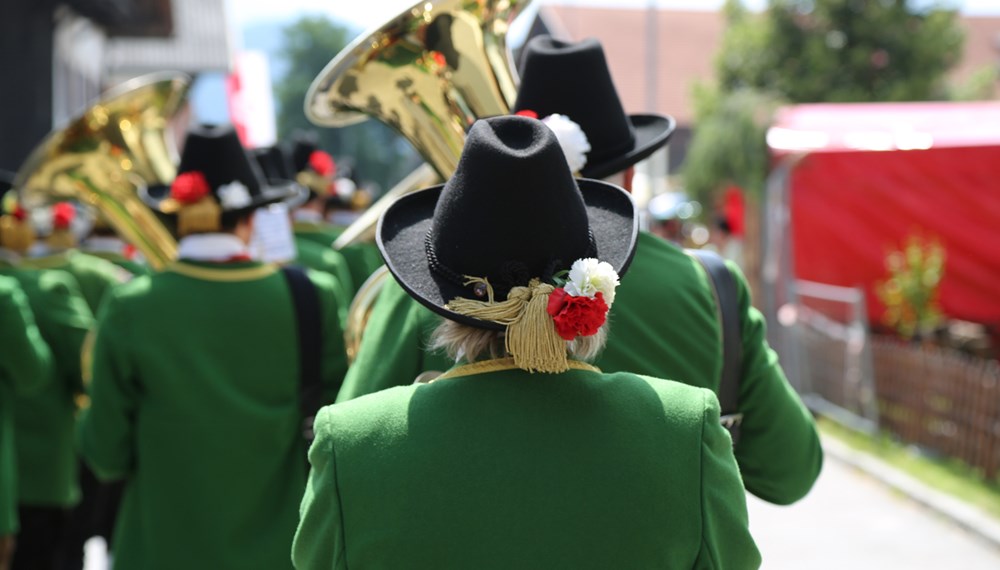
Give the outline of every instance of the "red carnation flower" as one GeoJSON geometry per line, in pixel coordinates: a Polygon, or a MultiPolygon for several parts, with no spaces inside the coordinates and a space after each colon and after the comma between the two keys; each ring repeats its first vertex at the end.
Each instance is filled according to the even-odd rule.
{"type": "Polygon", "coordinates": [[[75,209],[71,203],[61,202],[54,205],[52,209],[53,223],[53,227],[56,229],[68,229],[75,217],[75,209]]]}
{"type": "Polygon", "coordinates": [[[522,110],[515,113],[515,115],[528,117],[534,119],[538,119],[538,115],[535,111],[529,110],[522,110]]]}
{"type": "Polygon", "coordinates": [[[603,298],[603,294],[599,292],[592,298],[584,296],[571,296],[562,288],[557,288],[550,294],[547,307],[547,311],[553,318],[557,332],[563,340],[572,341],[578,336],[592,336],[605,323],[608,307],[603,298]]]}
{"type": "Polygon", "coordinates": [[[16,205],[12,213],[13,217],[17,220],[23,222],[27,217],[27,212],[24,208],[19,205],[16,205]]]}
{"type": "Polygon", "coordinates": [[[325,177],[332,177],[336,171],[336,165],[330,154],[320,150],[316,150],[311,153],[308,160],[309,165],[318,175],[325,177]]]}
{"type": "Polygon", "coordinates": [[[170,194],[171,198],[182,204],[192,204],[197,202],[209,194],[211,189],[204,175],[198,171],[193,171],[180,174],[175,179],[171,187],[170,194]]]}

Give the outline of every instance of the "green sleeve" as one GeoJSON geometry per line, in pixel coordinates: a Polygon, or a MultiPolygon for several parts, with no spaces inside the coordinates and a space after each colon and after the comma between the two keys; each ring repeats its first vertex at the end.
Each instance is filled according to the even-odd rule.
{"type": "Polygon", "coordinates": [[[74,394],[84,392],[81,370],[81,349],[87,335],[94,325],[93,315],[71,275],[60,270],[49,270],[44,272],[39,282],[44,292],[44,306],[36,308],[34,312],[40,329],[51,350],[59,380],[69,386],[74,394]]]}
{"type": "Polygon", "coordinates": [[[15,279],[3,279],[0,283],[0,344],[4,349],[4,358],[0,360],[0,377],[8,380],[17,395],[28,395],[38,389],[51,380],[54,365],[51,353],[35,323],[27,298],[15,279]]]}
{"type": "Polygon", "coordinates": [[[73,257],[72,266],[79,283],[80,289],[92,313],[97,314],[102,301],[109,291],[118,285],[127,281],[131,278],[131,274],[108,261],[95,256],[88,255],[77,251],[73,257]]]}
{"type": "Polygon", "coordinates": [[[739,283],[743,348],[743,372],[741,381],[739,409],[744,413],[741,428],[741,437],[734,450],[747,490],[763,500],[776,504],[785,505],[793,503],[806,495],[818,477],[822,466],[823,454],[817,430],[812,416],[786,378],[775,353],[767,343],[765,319],[759,311],[751,306],[749,288],[742,274],[734,263],[728,262],[729,267],[739,283]]]}
{"type": "Polygon", "coordinates": [[[694,566],[698,569],[736,569],[741,570],[759,568],[761,561],[760,554],[750,533],[745,493],[733,452],[731,439],[728,433],[720,424],[719,404],[714,393],[706,389],[703,393],[705,404],[703,418],[701,452],[701,478],[700,485],[702,516],[702,539],[699,554],[694,566]]]}
{"type": "Polygon", "coordinates": [[[107,299],[98,322],[92,357],[92,379],[90,387],[90,408],[84,411],[78,424],[78,447],[83,458],[101,480],[110,480],[124,478],[133,470],[135,459],[135,418],[140,394],[139,379],[130,354],[129,339],[131,338],[129,320],[120,300],[112,293],[107,299]]]}
{"type": "Polygon", "coordinates": [[[300,521],[292,544],[292,561],[295,568],[301,570],[346,568],[346,554],[342,524],[342,515],[336,476],[336,459],[333,439],[330,428],[330,408],[325,408],[318,414],[315,424],[316,436],[309,453],[309,460],[312,467],[300,509],[300,521]]]}
{"type": "Polygon", "coordinates": [[[336,401],[341,402],[396,386],[412,384],[418,375],[429,370],[445,371],[454,365],[443,353],[425,353],[430,334],[440,321],[439,317],[409,297],[395,280],[387,279],[374,306],[363,335],[356,359],[351,365],[336,401]]]}
{"type": "Polygon", "coordinates": [[[321,373],[324,386],[323,403],[332,403],[335,399],[347,372],[347,359],[343,329],[341,325],[340,309],[344,302],[339,293],[333,276],[317,271],[309,271],[309,275],[317,289],[320,296],[323,332],[321,373]]]}

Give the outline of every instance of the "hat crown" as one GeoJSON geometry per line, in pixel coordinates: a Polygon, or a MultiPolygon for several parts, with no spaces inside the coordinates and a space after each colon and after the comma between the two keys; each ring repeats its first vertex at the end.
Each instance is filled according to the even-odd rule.
{"type": "Polygon", "coordinates": [[[202,125],[193,126],[187,134],[178,170],[178,175],[188,172],[200,172],[206,179],[214,195],[223,186],[236,182],[243,184],[252,196],[260,195],[264,186],[262,173],[259,167],[242,145],[235,130],[229,125],[202,125]]]}
{"type": "Polygon", "coordinates": [[[521,81],[513,111],[532,110],[541,118],[558,113],[566,116],[581,126],[591,146],[587,163],[600,162],[630,150],[636,143],[635,132],[616,91],[602,46],[596,39],[588,39],[575,43],[566,42],[545,35],[532,38],[525,47],[520,73],[521,81]]]}
{"type": "Polygon", "coordinates": [[[427,245],[433,269],[453,278],[464,275],[489,278],[498,292],[526,283],[536,276],[548,281],[555,272],[568,268],[574,260],[594,254],[586,207],[554,134],[540,121],[518,116],[502,116],[477,121],[470,130],[454,176],[446,183],[436,206],[427,245]]]}
{"type": "Polygon", "coordinates": [[[255,149],[253,152],[254,158],[268,180],[291,180],[295,178],[293,171],[292,163],[286,151],[279,143],[272,146],[255,149]]]}

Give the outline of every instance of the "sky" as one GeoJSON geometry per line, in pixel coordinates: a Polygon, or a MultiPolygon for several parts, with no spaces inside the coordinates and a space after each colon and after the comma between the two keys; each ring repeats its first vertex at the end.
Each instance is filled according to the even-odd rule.
{"type": "MultiPolygon", "coordinates": [[[[417,0],[227,0],[234,22],[240,27],[257,22],[289,19],[305,14],[324,14],[364,29],[383,23],[393,16],[415,4],[417,0]]],[[[724,0],[534,0],[539,4],[554,3],[582,6],[646,8],[652,3],[661,8],[714,10],[721,6],[724,0]]],[[[960,6],[965,13],[1000,15],[1000,0],[945,0],[944,4],[960,6]]],[[[757,10],[767,4],[765,0],[745,0],[744,4],[757,10]]]]}

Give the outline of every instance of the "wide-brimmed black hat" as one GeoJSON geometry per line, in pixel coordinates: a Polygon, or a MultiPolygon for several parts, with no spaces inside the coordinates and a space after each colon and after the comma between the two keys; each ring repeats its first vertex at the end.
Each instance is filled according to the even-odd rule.
{"type": "MultiPolygon", "coordinates": [[[[252,210],[273,203],[283,201],[303,192],[302,188],[291,180],[266,180],[259,166],[242,145],[235,130],[230,125],[195,125],[188,131],[177,173],[178,178],[187,173],[200,173],[208,185],[210,193],[218,202],[223,212],[237,213],[252,210]]],[[[163,214],[175,214],[179,209],[180,203],[171,198],[171,187],[158,185],[140,189],[139,196],[150,207],[163,214]]]]}
{"type": "Polygon", "coordinates": [[[483,301],[483,289],[465,284],[466,276],[488,279],[498,300],[503,300],[512,287],[527,285],[533,277],[552,284],[554,274],[569,269],[575,260],[591,257],[610,263],[619,274],[624,274],[634,252],[638,229],[634,203],[628,193],[616,186],[596,180],[573,178],[554,133],[540,121],[520,116],[502,116],[477,121],[470,130],[454,176],[446,183],[399,198],[380,218],[377,231],[377,243],[391,272],[412,297],[448,319],[481,328],[504,330],[502,325],[456,313],[444,307],[450,301],[459,297],[483,301]]]}
{"type": "Polygon", "coordinates": [[[333,185],[333,179],[337,170],[337,166],[331,155],[320,148],[318,136],[314,131],[294,131],[289,139],[291,164],[297,180],[307,188],[311,198],[321,197],[326,198],[334,194],[333,185]]]}
{"type": "Polygon", "coordinates": [[[532,111],[542,118],[555,114],[564,115],[581,126],[592,149],[586,154],[587,162],[579,174],[589,178],[603,178],[620,171],[646,158],[667,143],[675,128],[675,121],[669,116],[653,114],[626,114],[616,91],[601,44],[593,38],[576,43],[565,42],[543,35],[532,38],[524,48],[520,72],[521,80],[514,111],[532,111]]]}

